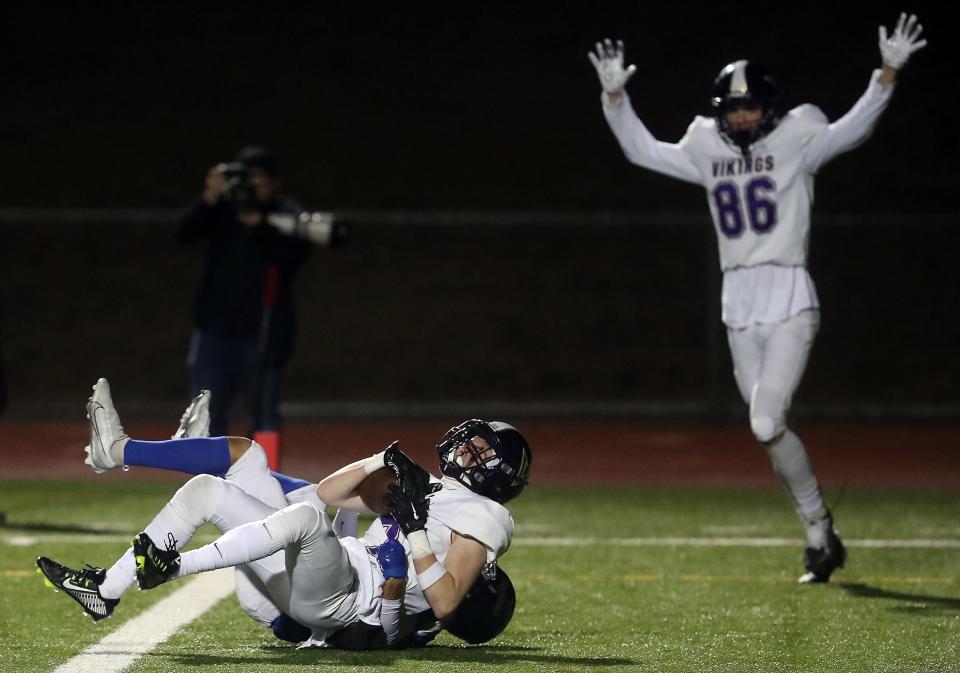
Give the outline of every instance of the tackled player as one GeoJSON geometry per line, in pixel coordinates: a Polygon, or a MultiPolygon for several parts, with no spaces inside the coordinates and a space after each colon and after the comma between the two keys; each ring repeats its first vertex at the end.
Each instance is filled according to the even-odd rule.
{"type": "Polygon", "coordinates": [[[201,393],[188,408],[173,439],[154,443],[131,439],[124,432],[105,379],[98,380],[87,406],[91,430],[87,462],[97,473],[123,465],[146,465],[195,473],[112,567],[74,570],[41,556],[36,563],[49,582],[83,605],[85,612],[97,620],[111,615],[123,594],[135,581],[145,590],[174,578],[222,567],[235,566],[241,607],[283,639],[351,649],[415,646],[427,643],[441,627],[469,642],[483,642],[499,634],[512,618],[515,595],[510,580],[495,562],[510,546],[514,521],[503,504],[521,493],[529,478],[531,451],[522,435],[507,423],[470,420],[451,429],[437,446],[443,478],[438,480],[407,458],[395,443],[371,457],[349,464],[317,485],[268,472],[264,450],[256,442],[240,437],[207,437],[209,396],[201,393]],[[370,513],[380,507],[378,490],[391,481],[386,502],[389,515],[377,518],[362,538],[355,538],[356,516],[339,516],[348,509],[370,513]],[[204,522],[213,523],[224,535],[212,544],[179,554],[204,522]],[[342,508],[331,524],[325,512],[327,503],[342,508]],[[408,556],[416,572],[407,578],[408,556]],[[399,595],[387,594],[398,583],[399,595]],[[387,468],[392,478],[379,476],[387,468]]]}

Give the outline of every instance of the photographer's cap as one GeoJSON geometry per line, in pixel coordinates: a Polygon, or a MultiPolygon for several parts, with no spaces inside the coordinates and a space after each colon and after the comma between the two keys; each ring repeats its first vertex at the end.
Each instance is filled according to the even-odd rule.
{"type": "Polygon", "coordinates": [[[236,158],[237,162],[241,163],[249,169],[254,170],[259,170],[273,178],[277,177],[278,173],[278,168],[277,163],[272,153],[264,147],[256,146],[249,146],[240,150],[236,158]]]}

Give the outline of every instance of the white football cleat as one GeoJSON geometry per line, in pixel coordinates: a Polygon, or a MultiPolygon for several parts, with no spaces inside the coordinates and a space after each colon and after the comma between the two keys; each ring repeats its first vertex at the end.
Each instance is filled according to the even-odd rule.
{"type": "Polygon", "coordinates": [[[211,394],[209,390],[203,390],[195,396],[184,412],[180,420],[180,425],[171,439],[201,437],[208,437],[210,423],[209,406],[211,394]]]}
{"type": "Polygon", "coordinates": [[[98,474],[118,466],[111,454],[111,448],[117,442],[128,438],[124,431],[112,401],[109,384],[105,378],[100,378],[93,387],[93,395],[89,398],[86,408],[91,430],[90,443],[85,449],[87,456],[85,462],[98,474]]]}

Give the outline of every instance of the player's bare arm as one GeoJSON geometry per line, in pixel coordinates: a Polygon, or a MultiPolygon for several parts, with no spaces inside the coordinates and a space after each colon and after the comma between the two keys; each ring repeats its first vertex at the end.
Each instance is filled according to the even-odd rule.
{"type": "Polygon", "coordinates": [[[919,39],[923,29],[922,25],[918,23],[916,15],[908,15],[901,13],[898,22],[891,35],[888,36],[886,27],[881,25],[879,29],[879,44],[883,65],[878,83],[885,86],[893,84],[899,71],[904,67],[913,53],[927,45],[926,39],[919,39]]]}
{"type": "Polygon", "coordinates": [[[361,483],[370,475],[386,467],[384,460],[386,451],[382,451],[367,458],[356,461],[341,468],[321,481],[318,485],[317,492],[318,497],[329,506],[343,507],[367,514],[379,514],[369,507],[358,494],[357,490],[361,483]]]}
{"type": "Polygon", "coordinates": [[[317,493],[319,498],[329,505],[343,507],[370,514],[385,514],[385,482],[392,479],[404,490],[409,492],[426,493],[430,479],[429,473],[415,463],[401,451],[398,441],[394,441],[383,451],[345,466],[319,483],[317,493]]]}
{"type": "MultiPolygon", "coordinates": [[[[423,591],[436,617],[441,619],[454,612],[478,576],[486,561],[486,548],[479,542],[471,538],[455,534],[452,543],[443,563],[445,575],[423,591]]],[[[432,551],[429,555],[414,558],[414,567],[419,575],[428,572],[431,567],[438,562],[432,551]]]]}

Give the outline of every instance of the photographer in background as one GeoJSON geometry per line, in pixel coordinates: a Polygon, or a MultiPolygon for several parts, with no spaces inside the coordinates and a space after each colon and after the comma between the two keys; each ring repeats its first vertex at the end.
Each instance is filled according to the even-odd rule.
{"type": "Polygon", "coordinates": [[[328,213],[307,213],[295,200],[281,194],[277,163],[270,152],[259,147],[244,147],[234,163],[217,164],[208,171],[201,200],[186,214],[179,227],[179,238],[184,244],[207,240],[206,263],[194,306],[194,325],[187,362],[192,395],[206,389],[211,390],[210,435],[227,435],[230,409],[240,394],[251,417],[251,431],[269,455],[271,467],[278,468],[279,448],[281,371],[293,352],[296,324],[292,287],[294,278],[309,254],[312,243],[333,247],[344,242],[348,229],[328,213]]]}

